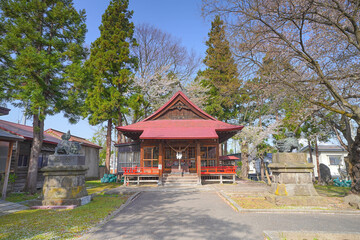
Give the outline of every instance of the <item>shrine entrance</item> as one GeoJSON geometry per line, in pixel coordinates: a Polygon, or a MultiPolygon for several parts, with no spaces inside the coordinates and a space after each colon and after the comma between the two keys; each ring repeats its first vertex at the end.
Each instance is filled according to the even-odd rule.
{"type": "Polygon", "coordinates": [[[186,144],[181,144],[171,145],[167,144],[165,147],[164,162],[165,160],[164,172],[168,173],[177,174],[192,173],[196,173],[196,148],[192,144],[184,145],[186,144]]]}

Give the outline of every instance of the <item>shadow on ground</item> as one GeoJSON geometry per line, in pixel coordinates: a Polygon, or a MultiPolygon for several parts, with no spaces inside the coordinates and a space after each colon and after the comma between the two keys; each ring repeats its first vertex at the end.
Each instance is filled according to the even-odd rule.
{"type": "Polygon", "coordinates": [[[251,230],[250,226],[242,224],[235,224],[231,220],[237,213],[227,205],[213,192],[202,193],[194,192],[144,192],[115,218],[106,224],[90,238],[93,239],[192,239],[234,239],[245,238],[251,230]]]}

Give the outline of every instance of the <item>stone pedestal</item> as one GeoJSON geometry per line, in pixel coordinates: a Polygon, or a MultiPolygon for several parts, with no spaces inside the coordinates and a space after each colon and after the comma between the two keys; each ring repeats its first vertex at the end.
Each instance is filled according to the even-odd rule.
{"type": "Polygon", "coordinates": [[[90,196],[88,196],[85,185],[85,174],[88,169],[85,165],[85,156],[81,155],[51,155],[49,157],[48,166],[41,169],[45,178],[43,188],[43,199],[41,202],[42,205],[82,205],[90,200],[90,196]]]}
{"type": "Polygon", "coordinates": [[[276,195],[281,196],[316,196],[318,195],[315,189],[312,182],[312,174],[314,166],[313,164],[307,162],[307,157],[306,153],[274,153],[273,156],[272,163],[268,165],[272,172],[273,176],[272,184],[270,192],[276,195]]]}

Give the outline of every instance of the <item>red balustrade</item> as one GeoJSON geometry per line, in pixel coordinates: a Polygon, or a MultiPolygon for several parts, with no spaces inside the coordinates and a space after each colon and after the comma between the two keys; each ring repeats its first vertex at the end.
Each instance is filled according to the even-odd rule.
{"type": "Polygon", "coordinates": [[[159,169],[155,167],[122,167],[125,176],[126,175],[159,175],[159,169]]]}
{"type": "Polygon", "coordinates": [[[210,167],[201,167],[201,174],[205,175],[214,174],[236,174],[236,172],[237,166],[214,166],[210,167]]]}

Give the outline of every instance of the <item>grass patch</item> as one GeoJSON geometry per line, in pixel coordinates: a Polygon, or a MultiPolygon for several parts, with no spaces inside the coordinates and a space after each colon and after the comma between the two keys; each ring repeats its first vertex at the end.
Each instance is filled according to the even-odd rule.
{"type": "Polygon", "coordinates": [[[121,186],[121,184],[119,183],[101,183],[101,181],[99,180],[95,180],[91,181],[86,181],[86,186],[88,194],[90,195],[94,193],[103,191],[107,189],[111,189],[116,188],[121,186]]]}
{"type": "Polygon", "coordinates": [[[116,209],[126,202],[128,195],[104,195],[96,195],[89,204],[70,210],[27,210],[14,213],[9,215],[1,216],[0,221],[0,239],[66,239],[75,238],[80,236],[107,216],[116,209]]]}
{"type": "Polygon", "coordinates": [[[316,209],[321,210],[319,209],[326,210],[339,210],[350,209],[348,205],[344,203],[342,199],[337,197],[333,197],[329,198],[325,197],[321,197],[313,202],[314,198],[307,199],[304,197],[289,197],[286,201],[280,199],[280,202],[275,201],[269,201],[264,197],[260,196],[256,197],[251,197],[238,196],[234,195],[230,197],[240,206],[245,209],[310,209],[314,210],[316,209]]]}
{"type": "Polygon", "coordinates": [[[40,195],[40,193],[37,193],[33,195],[31,195],[28,193],[8,193],[6,197],[6,201],[13,202],[21,202],[23,201],[37,199],[40,195]]]}
{"type": "Polygon", "coordinates": [[[351,188],[349,187],[338,187],[331,185],[314,185],[315,188],[320,196],[331,197],[342,197],[346,196],[349,192],[351,188]]]}
{"type": "Polygon", "coordinates": [[[231,198],[242,208],[247,209],[279,209],[280,207],[268,201],[263,197],[237,197],[235,196],[231,198]]]}

